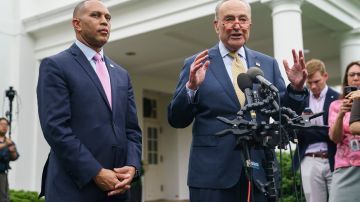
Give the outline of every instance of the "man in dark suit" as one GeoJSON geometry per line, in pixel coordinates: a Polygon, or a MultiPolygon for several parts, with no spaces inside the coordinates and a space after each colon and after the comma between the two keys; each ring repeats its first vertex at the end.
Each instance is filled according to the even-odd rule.
{"type": "Polygon", "coordinates": [[[45,201],[56,202],[95,202],[126,201],[128,197],[126,191],[130,188],[130,184],[140,167],[141,155],[141,131],[138,125],[133,89],[127,71],[112,61],[103,54],[103,46],[108,41],[111,25],[111,16],[107,8],[100,0],[88,0],[79,3],[74,10],[72,23],[75,31],[77,40],[70,48],[60,53],[42,60],[40,67],[37,91],[38,103],[38,111],[43,134],[51,149],[43,174],[42,192],[45,192],[45,201]]]}
{"type": "MultiPolygon", "coordinates": [[[[294,168],[296,171],[301,163],[302,179],[302,183],[305,196],[307,202],[327,202],[331,184],[332,174],[334,167],[334,156],[336,152],[336,144],[331,141],[329,137],[327,128],[304,129],[298,132],[298,146],[294,156],[293,163],[294,168]]],[[[315,59],[307,61],[306,66],[308,73],[308,75],[306,82],[311,94],[304,101],[306,109],[304,113],[310,114],[314,113],[325,112],[322,116],[310,120],[312,124],[319,125],[328,125],[328,110],[331,102],[338,99],[339,93],[327,86],[328,74],[326,71],[325,65],[321,60],[315,59]]]]}
{"type": "MultiPolygon", "coordinates": [[[[233,202],[246,201],[248,196],[248,181],[244,173],[244,164],[241,158],[241,152],[235,149],[236,145],[235,136],[231,135],[220,137],[214,135],[230,126],[220,121],[216,117],[221,116],[231,119],[235,118],[237,113],[244,105],[243,101],[238,97],[234,85],[236,88],[236,75],[232,71],[234,62],[239,55],[244,69],[255,66],[259,67],[264,73],[265,78],[274,84],[279,90],[284,104],[299,106],[307,94],[303,87],[306,77],[305,65],[301,51],[297,54],[293,50],[294,66],[290,68],[285,60],[284,65],[291,84],[286,88],[277,63],[275,59],[247,48],[245,44],[249,37],[251,22],[251,12],[249,3],[239,0],[223,0],[217,5],[215,14],[214,27],[219,37],[220,42],[212,48],[202,52],[185,60],[178,84],[172,100],[168,108],[168,121],[174,128],[184,128],[193,123],[193,136],[189,164],[188,183],[190,194],[190,201],[203,202],[233,202]]],[[[262,163],[265,158],[263,150],[252,149],[250,155],[254,165],[258,165],[252,171],[255,182],[265,183],[266,179],[262,163]]],[[[254,185],[252,202],[268,201],[258,187],[254,185]]],[[[268,119],[257,115],[259,121],[268,119]]]]}

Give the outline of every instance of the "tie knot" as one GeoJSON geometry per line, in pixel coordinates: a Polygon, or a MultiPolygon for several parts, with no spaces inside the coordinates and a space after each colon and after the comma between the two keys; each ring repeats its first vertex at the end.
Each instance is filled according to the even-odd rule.
{"type": "Polygon", "coordinates": [[[231,52],[227,53],[233,58],[235,59],[240,57],[239,56],[237,53],[237,52],[231,52]]]}
{"type": "Polygon", "coordinates": [[[98,61],[102,61],[102,58],[100,54],[98,53],[96,53],[93,58],[93,60],[98,61]]]}

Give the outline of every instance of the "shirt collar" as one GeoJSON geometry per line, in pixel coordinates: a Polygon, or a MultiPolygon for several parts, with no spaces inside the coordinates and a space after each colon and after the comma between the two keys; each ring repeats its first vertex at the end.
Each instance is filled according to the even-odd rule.
{"type": "MultiPolygon", "coordinates": [[[[223,58],[227,56],[230,51],[226,48],[222,41],[220,41],[219,44],[219,49],[220,53],[223,58]]],[[[246,59],[246,56],[244,47],[242,46],[241,48],[237,50],[237,52],[241,57],[242,58],[246,59]]]]}
{"type": "Polygon", "coordinates": [[[315,98],[312,92],[310,90],[310,95],[315,99],[320,99],[324,98],[328,90],[328,87],[327,84],[321,92],[319,98],[315,98]]]}
{"type": "MultiPolygon", "coordinates": [[[[76,40],[75,43],[84,54],[86,58],[90,61],[91,61],[97,52],[92,49],[84,44],[78,40],[76,40]]],[[[99,53],[103,59],[103,49],[101,49],[99,53]]]]}

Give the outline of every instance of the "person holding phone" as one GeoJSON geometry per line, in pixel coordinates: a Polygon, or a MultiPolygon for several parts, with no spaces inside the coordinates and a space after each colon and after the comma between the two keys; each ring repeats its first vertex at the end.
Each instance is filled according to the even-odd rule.
{"type": "MultiPolygon", "coordinates": [[[[313,129],[303,129],[299,131],[298,136],[299,142],[293,160],[293,165],[296,170],[301,166],[302,179],[302,183],[305,196],[307,202],[327,202],[331,183],[332,173],[334,166],[334,157],[336,150],[336,146],[329,138],[327,128],[317,128],[313,129]]],[[[328,115],[328,110],[330,103],[339,98],[339,93],[327,86],[328,74],[326,71],[325,64],[321,60],[313,59],[306,62],[306,67],[308,74],[306,83],[310,93],[308,97],[304,102],[306,108],[304,109],[303,114],[308,115],[316,113],[324,112],[323,115],[310,120],[313,125],[327,125],[328,115]]]]}
{"type": "MultiPolygon", "coordinates": [[[[335,157],[335,168],[331,185],[330,202],[349,201],[358,201],[360,197],[360,148],[359,144],[360,136],[354,134],[350,129],[349,125],[350,115],[350,111],[353,105],[352,93],[346,96],[343,94],[340,100],[337,100],[331,103],[329,110],[329,134],[332,141],[337,144],[337,151],[335,157]]],[[[345,86],[353,86],[360,87],[360,61],[350,63],[346,68],[342,85],[344,93],[345,86]]]]}
{"type": "Polygon", "coordinates": [[[17,151],[15,143],[9,138],[6,137],[6,133],[8,132],[9,125],[9,121],[5,118],[4,117],[0,117],[0,202],[8,202],[10,201],[9,194],[8,171],[10,168],[11,170],[10,164],[9,166],[10,161],[14,161],[18,159],[19,155],[17,151]]]}

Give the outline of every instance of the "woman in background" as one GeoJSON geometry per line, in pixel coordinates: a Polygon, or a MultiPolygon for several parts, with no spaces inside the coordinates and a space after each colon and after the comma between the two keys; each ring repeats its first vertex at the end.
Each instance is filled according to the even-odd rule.
{"type": "Polygon", "coordinates": [[[343,91],[343,95],[341,95],[339,100],[332,102],[329,109],[329,118],[328,122],[329,126],[329,136],[332,141],[337,144],[337,151],[335,157],[335,170],[333,174],[332,186],[332,190],[330,194],[329,202],[350,202],[357,201],[360,197],[360,143],[359,145],[360,136],[354,134],[350,132],[349,124],[351,107],[352,107],[352,99],[350,99],[344,95],[344,87],[351,86],[360,87],[360,62],[352,62],[347,66],[343,80],[342,87],[343,91]]]}

